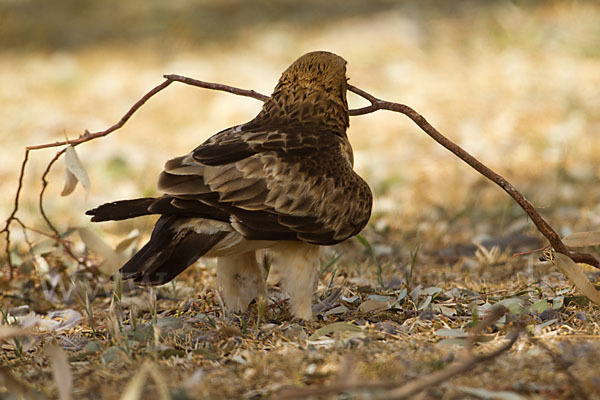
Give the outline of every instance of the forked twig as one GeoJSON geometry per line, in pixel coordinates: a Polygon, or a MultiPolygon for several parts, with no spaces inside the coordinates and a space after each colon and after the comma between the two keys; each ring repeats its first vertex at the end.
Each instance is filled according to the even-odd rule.
{"type": "MultiPolygon", "coordinates": [[[[541,233],[546,237],[557,252],[565,254],[577,262],[584,262],[600,268],[600,262],[591,254],[578,253],[570,252],[555,231],[539,214],[528,200],[523,196],[504,178],[490,169],[456,144],[448,139],[427,122],[425,118],[411,108],[405,105],[381,100],[362,90],[352,85],[348,85],[349,90],[368,100],[372,104],[366,107],[350,110],[350,115],[355,116],[367,114],[379,110],[387,110],[401,113],[407,115],[411,119],[424,131],[436,141],[507,192],[523,209],[527,213],[541,233]]],[[[93,133],[86,131],[76,139],[60,141],[37,145],[27,146],[21,167],[13,209],[0,233],[6,233],[6,250],[11,279],[14,268],[10,255],[10,225],[15,220],[19,207],[19,201],[23,186],[23,179],[30,151],[55,147],[74,146],[105,136],[121,128],[131,117],[134,113],[152,97],[175,81],[194,86],[214,90],[223,91],[264,101],[270,97],[252,90],[247,90],[221,84],[202,81],[178,75],[164,75],[166,80],[152,89],[136,102],[117,123],[105,130],[93,133]]],[[[46,214],[43,205],[43,196],[48,183],[46,179],[52,167],[65,151],[64,147],[52,158],[42,176],[42,189],[39,195],[38,203],[40,212],[47,225],[53,233],[56,240],[62,243],[68,255],[80,263],[82,262],[72,251],[66,240],[63,239],[46,214]]]]}
{"type": "MultiPolygon", "coordinates": [[[[10,225],[14,221],[19,208],[19,201],[23,186],[23,181],[26,165],[29,159],[29,151],[70,145],[76,146],[82,143],[105,136],[121,128],[142,105],[153,96],[171,84],[172,80],[167,80],[148,92],[130,108],[128,112],[114,125],[103,131],[94,133],[90,133],[86,130],[79,138],[72,140],[68,140],[38,145],[27,146],[21,167],[13,210],[7,219],[4,227],[0,232],[0,234],[6,233],[6,244],[5,248],[7,255],[7,261],[10,271],[10,279],[13,279],[14,267],[10,255],[10,225]]],[[[40,212],[49,228],[53,231],[55,240],[62,243],[68,255],[78,262],[82,262],[72,251],[66,241],[62,239],[58,231],[50,221],[45,212],[43,205],[43,197],[47,184],[46,178],[53,165],[67,149],[63,148],[54,157],[47,166],[42,176],[42,189],[39,195],[38,204],[40,212]]]]}

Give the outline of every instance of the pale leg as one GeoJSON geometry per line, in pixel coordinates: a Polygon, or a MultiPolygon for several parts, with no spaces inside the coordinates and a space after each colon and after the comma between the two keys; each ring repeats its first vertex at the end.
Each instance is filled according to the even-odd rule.
{"type": "Polygon", "coordinates": [[[227,308],[235,312],[245,311],[252,300],[259,296],[265,296],[266,292],[265,282],[262,271],[257,262],[256,255],[254,251],[244,253],[230,256],[221,256],[217,258],[217,287],[222,298],[227,308]]]}
{"type": "Polygon", "coordinates": [[[302,242],[290,242],[281,243],[272,249],[272,253],[274,258],[271,273],[276,274],[280,277],[283,289],[290,297],[290,308],[291,314],[295,317],[307,320],[312,319],[312,297],[316,287],[318,273],[320,265],[319,253],[320,247],[302,242]]]}

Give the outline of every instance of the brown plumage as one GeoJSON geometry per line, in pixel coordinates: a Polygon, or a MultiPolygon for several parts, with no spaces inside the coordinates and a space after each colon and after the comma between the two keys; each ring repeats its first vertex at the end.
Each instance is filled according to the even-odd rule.
{"type": "Polygon", "coordinates": [[[260,113],[252,121],[219,132],[188,154],[168,161],[159,177],[158,188],[165,194],[161,197],[121,201],[105,204],[87,212],[94,221],[117,220],[151,214],[161,214],[149,242],[120,269],[122,276],[143,284],[161,284],[169,281],[202,256],[217,257],[217,284],[228,308],[241,311],[257,296],[265,294],[264,279],[256,261],[255,250],[268,248],[274,257],[274,267],[282,278],[284,290],[291,296],[291,311],[294,316],[307,319],[311,318],[311,300],[319,264],[318,246],[335,244],[355,235],[366,225],[371,213],[372,195],[367,183],[353,171],[353,153],[346,134],[349,122],[346,92],[345,60],[329,52],[313,52],[302,56],[283,73],[270,99],[266,101],[260,113]]]}

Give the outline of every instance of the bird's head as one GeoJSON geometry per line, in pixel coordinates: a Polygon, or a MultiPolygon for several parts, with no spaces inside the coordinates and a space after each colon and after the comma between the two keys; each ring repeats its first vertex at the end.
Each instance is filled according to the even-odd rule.
{"type": "Polygon", "coordinates": [[[306,54],[297,59],[293,64],[284,71],[275,90],[283,86],[291,86],[321,91],[331,100],[341,103],[347,107],[346,96],[347,87],[346,68],[347,61],[336,54],[324,51],[314,51],[306,54]]]}
{"type": "Polygon", "coordinates": [[[284,71],[269,100],[265,102],[262,110],[252,122],[248,124],[246,128],[262,127],[269,126],[274,127],[281,126],[307,128],[332,131],[344,136],[349,123],[349,118],[346,94],[347,89],[346,68],[346,60],[332,53],[324,51],[315,51],[303,55],[284,71]]]}

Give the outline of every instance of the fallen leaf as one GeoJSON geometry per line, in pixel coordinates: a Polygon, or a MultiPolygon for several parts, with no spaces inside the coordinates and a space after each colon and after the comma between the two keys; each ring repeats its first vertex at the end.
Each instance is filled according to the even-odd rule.
{"type": "Polygon", "coordinates": [[[310,336],[309,340],[316,340],[321,337],[329,334],[335,332],[362,332],[362,330],[359,326],[349,323],[341,322],[337,322],[322,327],[316,331],[310,336]]]}
{"type": "Polygon", "coordinates": [[[398,302],[402,301],[407,295],[407,290],[408,289],[404,288],[399,292],[397,299],[398,302]]]}
{"type": "Polygon", "coordinates": [[[552,320],[544,321],[546,322],[534,326],[534,333],[535,335],[539,335],[542,334],[542,330],[545,328],[550,326],[554,324],[559,320],[557,319],[550,319],[552,320]]]}
{"type": "Polygon", "coordinates": [[[388,308],[389,308],[389,304],[386,302],[375,300],[367,300],[362,303],[358,306],[359,311],[366,312],[370,312],[378,310],[384,310],[388,308]]]}
{"type": "Polygon", "coordinates": [[[454,316],[456,316],[456,310],[453,309],[442,305],[437,304],[433,304],[432,306],[432,310],[436,312],[442,313],[444,315],[449,317],[454,316]]]}
{"type": "Polygon", "coordinates": [[[474,388],[463,386],[459,388],[464,392],[476,397],[483,399],[496,400],[525,400],[525,397],[513,392],[503,391],[491,391],[486,389],[480,388],[474,388]]]}
{"type": "Polygon", "coordinates": [[[419,285],[413,289],[409,294],[409,295],[415,304],[418,302],[418,298],[422,290],[422,286],[420,285],[419,285]]]}
{"type": "Polygon", "coordinates": [[[528,310],[536,313],[539,314],[546,310],[550,308],[550,306],[546,299],[543,299],[529,306],[528,310]]]}
{"type": "Polygon", "coordinates": [[[465,331],[461,329],[440,329],[436,331],[435,330],[434,335],[439,336],[449,337],[460,338],[464,338],[468,337],[468,333],[465,331]]]}
{"type": "Polygon", "coordinates": [[[423,310],[427,308],[431,303],[432,299],[432,296],[428,295],[421,305],[418,308],[418,310],[423,310]]]}
{"type": "Polygon", "coordinates": [[[523,313],[526,310],[524,306],[525,301],[523,299],[512,297],[514,298],[510,298],[504,299],[496,303],[497,306],[503,306],[509,309],[510,312],[519,315],[523,313]]]}
{"type": "Polygon", "coordinates": [[[420,294],[430,295],[432,296],[442,291],[442,288],[436,287],[430,287],[423,289],[420,294]]]}
{"type": "Polygon", "coordinates": [[[583,294],[596,304],[600,305],[600,293],[595,288],[584,273],[584,270],[569,257],[560,253],[554,253],[554,263],[574,284],[583,294]]]}
{"type": "Polygon", "coordinates": [[[324,315],[327,316],[337,314],[342,314],[348,311],[348,309],[346,306],[342,305],[335,307],[325,312],[324,315]]]}
{"type": "Polygon", "coordinates": [[[44,349],[49,359],[51,365],[53,377],[58,389],[59,397],[60,400],[70,400],[71,398],[72,385],[73,381],[71,370],[68,361],[67,355],[63,349],[56,343],[48,343],[44,349]]]}
{"type": "Polygon", "coordinates": [[[560,295],[561,296],[557,296],[552,299],[552,307],[554,310],[558,310],[562,308],[564,303],[564,296],[560,295]]]}
{"type": "Polygon", "coordinates": [[[467,342],[467,338],[451,338],[447,339],[443,339],[435,343],[436,346],[448,346],[452,345],[461,346],[465,346],[467,342]]]}
{"type": "Polygon", "coordinates": [[[375,301],[390,303],[396,300],[395,298],[390,296],[374,295],[370,295],[369,294],[368,299],[373,300],[377,300],[375,301]]]}

